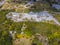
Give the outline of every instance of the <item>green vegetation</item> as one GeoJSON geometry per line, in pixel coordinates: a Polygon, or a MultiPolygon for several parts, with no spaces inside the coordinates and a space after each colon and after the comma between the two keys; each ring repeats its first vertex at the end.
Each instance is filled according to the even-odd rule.
{"type": "Polygon", "coordinates": [[[13,45],[12,40],[12,39],[9,35],[8,31],[4,30],[1,31],[0,29],[0,45],[13,45]]]}
{"type": "Polygon", "coordinates": [[[55,14],[57,15],[53,15],[60,23],[60,14],[55,14]]]}
{"type": "Polygon", "coordinates": [[[49,3],[45,2],[47,3],[41,2],[36,2],[35,1],[34,6],[31,7],[31,11],[37,12],[45,10],[50,10],[51,9],[51,5],[50,7],[49,3]]]}
{"type": "MultiPolygon", "coordinates": [[[[31,36],[32,35],[36,35],[34,34],[38,33],[44,36],[47,36],[49,40],[49,45],[59,45],[60,43],[60,26],[47,23],[43,22],[45,23],[41,22],[18,22],[19,23],[15,22],[14,22],[6,18],[6,14],[11,11],[7,10],[2,10],[4,11],[0,11],[0,45],[13,45],[12,41],[13,41],[11,37],[10,35],[9,37],[9,30],[16,30],[18,34],[19,33],[21,32],[21,28],[23,24],[24,23],[28,26],[27,27],[25,31],[26,34],[31,36]]],[[[37,39],[33,41],[33,42],[37,43],[37,45],[41,45],[41,44],[37,38],[35,38],[37,39]]]]}

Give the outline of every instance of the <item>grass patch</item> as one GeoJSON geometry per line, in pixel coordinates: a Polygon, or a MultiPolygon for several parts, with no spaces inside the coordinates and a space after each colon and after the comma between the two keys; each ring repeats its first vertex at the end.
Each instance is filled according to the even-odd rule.
{"type": "Polygon", "coordinates": [[[60,14],[55,14],[57,15],[53,15],[60,23],[60,14]]]}
{"type": "MultiPolygon", "coordinates": [[[[6,19],[5,15],[9,12],[11,11],[2,11],[0,12],[0,32],[2,31],[16,30],[17,31],[17,33],[20,33],[21,32],[21,28],[22,26],[25,23],[27,26],[26,30],[25,31],[26,34],[30,36],[32,35],[35,35],[36,33],[42,34],[42,35],[47,36],[49,38],[50,37],[49,41],[51,42],[49,44],[54,45],[56,43],[58,45],[58,41],[55,40],[57,40],[60,39],[60,35],[57,35],[60,34],[60,26],[57,25],[49,24],[49,23],[45,23],[45,22],[18,22],[18,23],[11,21],[12,20],[6,19]],[[55,41],[52,43],[53,40],[55,41]],[[53,37],[51,38],[51,37],[53,37]],[[56,32],[57,32],[57,33],[56,32]]],[[[0,42],[4,43],[4,41],[5,39],[7,39],[7,41],[10,41],[8,40],[9,38],[8,39],[6,35],[4,37],[0,33],[1,37],[2,37],[0,42]],[[6,36],[6,38],[5,37],[6,36]],[[3,38],[3,39],[2,38],[3,38]],[[4,40],[3,39],[4,39],[4,40]],[[3,41],[2,40],[3,40],[3,41]]],[[[36,43],[38,42],[38,40],[37,41],[35,40],[36,43]]],[[[8,45],[8,43],[5,44],[8,45]]],[[[4,34],[3,32],[2,34],[4,34]]],[[[39,45],[39,44],[38,45],[39,45]]]]}

